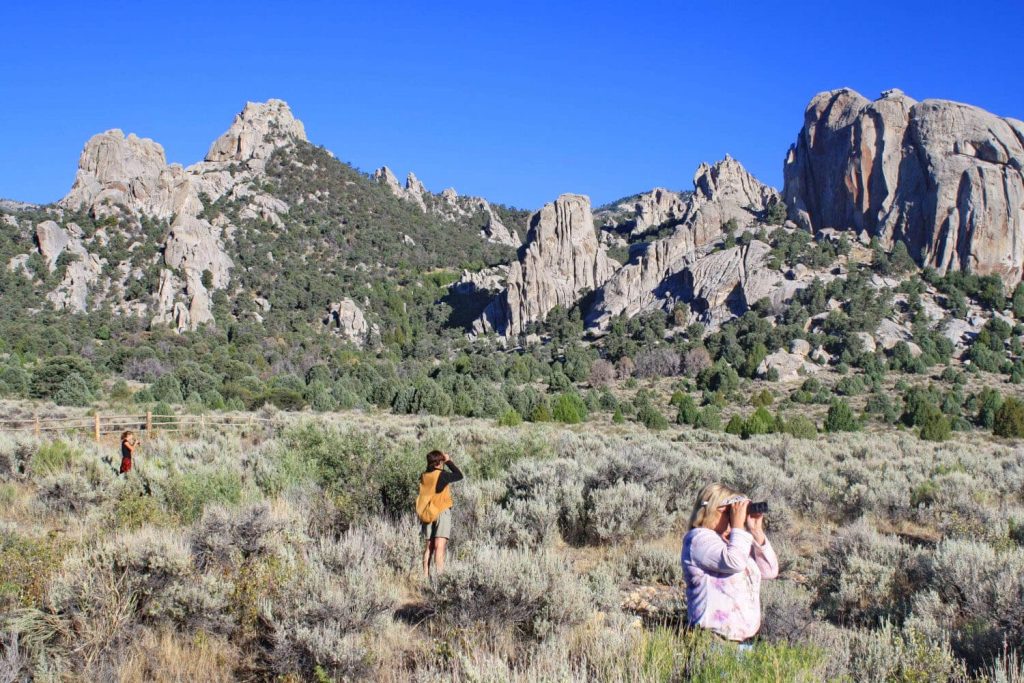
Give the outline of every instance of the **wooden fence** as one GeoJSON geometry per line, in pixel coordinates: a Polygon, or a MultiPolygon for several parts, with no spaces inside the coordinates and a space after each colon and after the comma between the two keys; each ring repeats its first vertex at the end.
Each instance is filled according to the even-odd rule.
{"type": "Polygon", "coordinates": [[[253,415],[166,415],[154,414],[150,411],[142,415],[103,415],[99,414],[74,417],[52,418],[42,418],[36,415],[19,419],[0,420],[0,431],[21,432],[32,432],[39,436],[46,432],[88,431],[99,442],[104,434],[118,434],[129,430],[150,435],[156,431],[171,432],[195,431],[210,428],[254,428],[273,421],[253,415]]]}

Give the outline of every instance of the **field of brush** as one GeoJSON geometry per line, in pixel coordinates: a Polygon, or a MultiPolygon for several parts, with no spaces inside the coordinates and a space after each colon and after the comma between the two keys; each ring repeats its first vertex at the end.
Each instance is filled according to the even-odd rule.
{"type": "Polygon", "coordinates": [[[936,445],[908,433],[850,433],[805,440],[770,434],[745,440],[717,432],[654,433],[629,425],[496,425],[491,421],[351,412],[314,416],[268,412],[269,422],[227,434],[213,430],[143,439],[133,473],[117,477],[117,442],[0,433],[0,681],[43,680],[133,681],[228,680],[535,681],[863,681],[1024,681],[1024,449],[1018,443],[970,433],[936,445]],[[767,531],[780,557],[781,576],[762,585],[763,627],[756,648],[742,656],[698,633],[677,628],[686,619],[679,561],[681,539],[697,490],[719,480],[772,504],[767,531]],[[430,584],[421,577],[421,547],[412,505],[427,450],[447,450],[467,476],[454,486],[454,528],[447,571],[430,584]]]}

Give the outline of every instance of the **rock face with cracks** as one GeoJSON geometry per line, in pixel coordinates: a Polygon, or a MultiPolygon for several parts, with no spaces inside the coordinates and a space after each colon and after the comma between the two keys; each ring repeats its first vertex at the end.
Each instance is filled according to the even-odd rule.
{"type": "Polygon", "coordinates": [[[620,315],[632,316],[660,305],[673,287],[675,277],[696,259],[698,249],[722,237],[728,226],[735,225],[740,228],[750,225],[779,198],[777,191],[761,183],[744,169],[738,161],[728,156],[713,165],[701,164],[694,176],[694,194],[688,198],[678,224],[670,235],[651,243],[611,278],[598,293],[593,307],[587,317],[587,327],[605,329],[613,316],[620,315]]]}
{"type": "MultiPolygon", "coordinates": [[[[228,287],[233,264],[224,247],[224,238],[233,228],[227,224],[215,225],[203,217],[203,203],[228,195],[248,200],[241,216],[256,216],[280,226],[280,214],[289,211],[286,204],[255,189],[252,181],[262,176],[267,160],[276,149],[306,140],[304,128],[282,100],[270,100],[265,103],[247,103],[227,131],[213,143],[204,161],[185,168],[177,164],[167,164],[162,146],[153,141],[113,130],[94,136],[84,147],[73,187],[58,206],[66,209],[86,211],[96,218],[122,217],[138,221],[143,217],[170,222],[162,246],[162,266],[151,322],[170,325],[181,332],[213,321],[211,292],[228,287]]],[[[88,289],[100,272],[79,241],[82,254],[66,275],[74,280],[65,288],[69,293],[50,296],[59,305],[85,311],[88,289]]],[[[39,247],[44,256],[62,241],[74,245],[74,237],[55,224],[38,227],[39,247]]]]}
{"type": "Polygon", "coordinates": [[[509,268],[507,288],[494,299],[474,325],[473,330],[478,334],[492,330],[504,336],[521,334],[528,323],[542,320],[556,304],[568,308],[574,305],[584,292],[596,290],[611,276],[618,264],[607,257],[605,249],[599,242],[595,231],[589,197],[565,193],[531,216],[526,243],[520,251],[519,259],[509,268]]]}
{"type": "Polygon", "coordinates": [[[817,231],[827,228],[849,229],[868,237],[876,237],[886,248],[901,240],[921,266],[932,266],[941,272],[962,268],[978,274],[999,274],[1009,288],[1023,279],[1024,259],[1024,121],[1000,117],[967,104],[941,100],[916,101],[897,89],[889,90],[873,102],[846,88],[817,94],[806,109],[803,128],[786,158],[784,196],[791,218],[804,228],[817,231]]]}

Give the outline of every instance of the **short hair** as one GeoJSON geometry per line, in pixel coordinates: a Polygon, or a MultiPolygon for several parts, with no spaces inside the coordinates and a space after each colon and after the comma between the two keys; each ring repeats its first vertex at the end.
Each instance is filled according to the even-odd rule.
{"type": "Polygon", "coordinates": [[[689,520],[689,529],[703,527],[710,528],[714,515],[710,512],[720,507],[731,497],[742,494],[720,483],[713,483],[704,487],[698,495],[689,520]]]}
{"type": "Polygon", "coordinates": [[[127,430],[129,431],[124,431],[121,436],[121,441],[125,440],[128,436],[133,435],[133,431],[127,430]]]}
{"type": "Polygon", "coordinates": [[[428,469],[434,469],[443,463],[446,454],[439,450],[432,450],[426,456],[428,469]]]}

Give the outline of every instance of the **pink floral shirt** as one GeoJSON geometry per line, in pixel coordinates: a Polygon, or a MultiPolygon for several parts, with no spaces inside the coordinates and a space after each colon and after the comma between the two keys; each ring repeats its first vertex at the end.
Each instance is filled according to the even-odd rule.
{"type": "Polygon", "coordinates": [[[767,539],[762,546],[757,545],[749,532],[741,529],[731,529],[728,544],[713,529],[695,527],[684,536],[681,561],[686,583],[686,593],[689,623],[707,628],[730,640],[741,641],[754,636],[759,630],[761,621],[760,584],[762,578],[771,579],[777,577],[779,569],[776,555],[767,539]]]}

